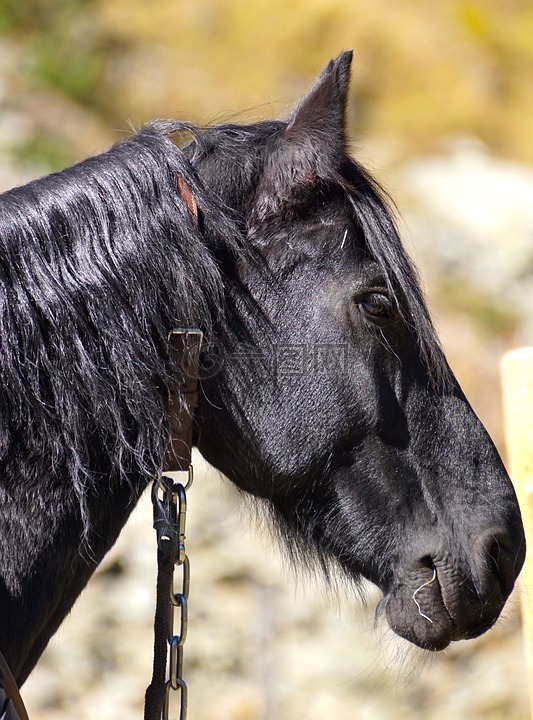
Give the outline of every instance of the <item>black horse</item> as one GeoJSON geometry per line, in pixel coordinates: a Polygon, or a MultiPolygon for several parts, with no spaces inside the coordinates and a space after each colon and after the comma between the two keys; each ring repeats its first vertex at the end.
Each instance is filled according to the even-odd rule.
{"type": "Polygon", "coordinates": [[[205,332],[201,393],[194,440],[203,455],[245,492],[265,499],[293,556],[303,550],[330,574],[339,567],[355,581],[365,576],[383,590],[382,608],[394,631],[426,649],[441,650],[451,641],[480,635],[495,622],[521,568],[526,547],[515,493],[493,445],[461,391],[439,347],[414,270],[403,249],[380,187],[346,152],[345,109],[352,54],[346,52],[330,63],[288,120],[241,126],[226,124],[201,131],[177,122],[155,123],[103,155],[4,194],[0,200],[0,647],[20,684],[24,681],[105,553],[111,548],[141,493],[160,467],[168,440],[167,402],[174,372],[166,349],[169,329],[197,325],[205,332]],[[187,133],[189,142],[180,150],[168,136],[187,133]]]}

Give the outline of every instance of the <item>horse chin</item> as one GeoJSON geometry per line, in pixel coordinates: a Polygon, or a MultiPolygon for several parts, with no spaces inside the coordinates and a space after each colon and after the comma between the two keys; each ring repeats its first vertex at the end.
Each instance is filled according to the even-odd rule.
{"type": "Polygon", "coordinates": [[[430,577],[426,580],[398,584],[385,595],[380,604],[384,610],[389,625],[396,634],[423,649],[431,651],[442,651],[453,641],[475,638],[487,631],[496,622],[505,601],[500,595],[482,606],[480,598],[466,595],[460,600],[457,595],[455,586],[435,573],[434,581],[430,577]]]}
{"type": "Polygon", "coordinates": [[[425,601],[423,609],[418,607],[413,599],[414,590],[400,585],[396,590],[384,596],[382,602],[389,626],[396,634],[423,649],[433,651],[439,651],[446,648],[454,637],[454,624],[442,601],[433,592],[434,600],[430,603],[425,601]]]}

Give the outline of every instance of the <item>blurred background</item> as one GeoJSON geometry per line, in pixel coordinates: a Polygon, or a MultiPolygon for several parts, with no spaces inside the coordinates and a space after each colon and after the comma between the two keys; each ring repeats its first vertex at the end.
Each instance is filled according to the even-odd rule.
{"type": "MultiPolygon", "coordinates": [[[[404,241],[419,267],[448,357],[474,407],[504,453],[498,365],[505,350],[533,342],[533,6],[530,0],[447,0],[438,4],[417,0],[246,0],[0,0],[0,189],[5,189],[103,150],[141,123],[156,117],[175,117],[203,124],[233,119],[244,122],[286,115],[330,58],[351,47],[355,52],[349,111],[353,150],[382,181],[398,205],[404,241]]],[[[383,627],[374,628],[373,609],[377,598],[370,588],[366,608],[349,592],[295,576],[279,557],[268,532],[230,485],[198,461],[197,481],[190,496],[189,549],[192,558],[191,625],[186,650],[191,720],[324,720],[480,718],[515,720],[528,718],[526,683],[516,600],[495,630],[477,641],[460,643],[437,657],[425,658],[396,641],[383,627]]],[[[154,557],[149,501],[145,499],[23,690],[32,719],[141,718],[144,688],[150,676],[154,557]]]]}

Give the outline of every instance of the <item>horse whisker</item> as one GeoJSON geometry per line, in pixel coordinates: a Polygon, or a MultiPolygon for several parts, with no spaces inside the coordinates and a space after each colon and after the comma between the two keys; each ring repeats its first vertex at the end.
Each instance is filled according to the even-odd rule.
{"type": "Polygon", "coordinates": [[[420,616],[424,618],[433,624],[433,620],[430,617],[423,613],[420,604],[416,598],[417,593],[423,588],[430,585],[435,581],[437,573],[436,568],[434,568],[433,577],[428,581],[427,581],[418,587],[413,594],[412,597],[413,600],[417,606],[420,616]]]}

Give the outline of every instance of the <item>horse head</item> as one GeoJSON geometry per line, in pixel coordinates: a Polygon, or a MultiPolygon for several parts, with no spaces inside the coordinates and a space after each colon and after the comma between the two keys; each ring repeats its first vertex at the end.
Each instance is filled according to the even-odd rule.
{"type": "Polygon", "coordinates": [[[381,606],[393,631],[424,648],[438,651],[454,640],[474,637],[486,631],[497,619],[524,561],[524,536],[515,493],[495,447],[464,396],[441,351],[414,270],[400,242],[391,214],[377,183],[348,155],[345,124],[351,53],[344,53],[327,67],[287,122],[264,122],[247,126],[225,125],[208,130],[186,150],[202,181],[236,214],[250,249],[246,256],[219,258],[226,288],[226,318],[214,338],[208,367],[217,367],[202,382],[204,396],[198,416],[197,445],[205,457],[245,491],[266,499],[293,554],[308,558],[310,550],[320,565],[339,565],[354,581],[364,576],[383,591],[381,606]]]}

